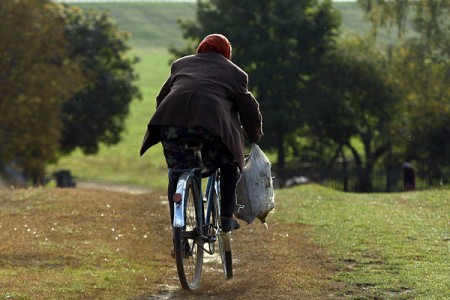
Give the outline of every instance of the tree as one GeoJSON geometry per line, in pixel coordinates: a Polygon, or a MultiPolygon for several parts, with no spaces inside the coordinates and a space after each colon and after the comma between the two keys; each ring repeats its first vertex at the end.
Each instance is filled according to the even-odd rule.
{"type": "Polygon", "coordinates": [[[264,135],[262,145],[277,151],[277,177],[283,177],[287,152],[289,147],[289,141],[298,128],[303,125],[302,110],[302,94],[320,67],[320,60],[325,50],[333,44],[339,23],[338,15],[329,1],[305,0],[306,1],[290,0],[277,1],[273,0],[263,1],[241,0],[226,1],[215,0],[211,1],[198,1],[197,21],[186,21],[181,23],[184,35],[188,42],[187,46],[181,49],[171,49],[177,56],[192,53],[192,49],[207,34],[217,32],[225,34],[231,40],[233,47],[233,60],[249,74],[250,84],[260,103],[264,121],[264,135]]]}
{"type": "Polygon", "coordinates": [[[400,0],[390,1],[358,0],[375,26],[392,26],[396,23],[403,34],[407,27],[399,25],[405,24],[408,19],[412,19],[413,28],[415,32],[414,36],[405,40],[394,48],[392,64],[392,80],[403,92],[405,104],[405,113],[408,120],[410,137],[405,155],[422,163],[422,168],[428,172],[429,178],[437,177],[448,181],[449,173],[442,172],[449,166],[450,156],[450,128],[450,104],[448,83],[450,76],[450,27],[448,21],[448,17],[450,13],[450,2],[446,0],[400,0]]]}
{"type": "Polygon", "coordinates": [[[89,85],[64,102],[63,109],[63,131],[61,145],[63,153],[69,153],[79,146],[85,154],[93,154],[97,152],[100,144],[112,145],[120,142],[120,135],[124,128],[124,121],[129,109],[129,105],[133,98],[140,97],[139,89],[133,84],[137,77],[132,65],[137,62],[137,58],[131,59],[126,57],[126,53],[129,49],[126,43],[129,34],[120,31],[116,25],[107,13],[100,13],[93,10],[85,12],[76,7],[60,5],[58,9],[65,22],[65,35],[71,44],[70,57],[81,64],[83,69],[81,76],[89,79],[89,85]]]}
{"type": "Polygon", "coordinates": [[[61,18],[55,14],[49,1],[37,0],[19,0],[17,1],[0,1],[0,69],[0,145],[0,171],[7,164],[13,161],[22,168],[24,174],[36,184],[43,183],[45,164],[56,159],[59,139],[61,138],[61,109],[62,101],[84,86],[84,80],[78,76],[80,71],[79,66],[68,58],[68,49],[70,45],[64,37],[63,24],[61,18]]]}
{"type": "Polygon", "coordinates": [[[131,67],[135,61],[126,57],[126,34],[119,32],[117,27],[107,15],[94,12],[84,13],[78,9],[44,0],[18,0],[16,1],[0,1],[0,93],[0,170],[12,162],[19,166],[22,172],[36,184],[43,184],[46,164],[57,160],[60,152],[68,153],[79,146],[86,153],[96,153],[99,143],[110,145],[118,142],[124,126],[124,119],[128,112],[128,105],[132,98],[140,95],[133,82],[137,78],[131,67]]]}
{"type": "Polygon", "coordinates": [[[346,149],[350,151],[358,173],[358,183],[357,190],[361,192],[371,191],[371,176],[375,165],[388,151],[392,146],[394,139],[398,142],[402,139],[399,121],[400,105],[400,99],[394,85],[389,82],[386,74],[387,58],[374,44],[374,39],[355,38],[341,41],[336,49],[328,51],[321,66],[320,72],[311,85],[308,97],[309,101],[305,107],[307,120],[309,125],[307,133],[311,141],[333,141],[336,149],[334,159],[343,154],[346,149]],[[361,142],[362,146],[358,146],[361,142]]]}

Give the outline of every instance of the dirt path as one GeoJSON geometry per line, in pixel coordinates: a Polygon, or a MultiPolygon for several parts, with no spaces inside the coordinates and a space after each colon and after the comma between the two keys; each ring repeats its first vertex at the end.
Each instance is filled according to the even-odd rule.
{"type": "MultiPolygon", "coordinates": [[[[201,285],[196,292],[186,292],[181,289],[178,280],[174,261],[170,256],[170,230],[167,222],[168,208],[165,202],[165,195],[160,192],[148,193],[149,191],[132,187],[85,184],[81,184],[82,188],[95,188],[101,190],[126,192],[135,195],[144,201],[146,208],[157,216],[149,225],[159,232],[165,232],[165,234],[154,236],[153,249],[148,249],[150,253],[157,253],[156,257],[160,270],[157,277],[152,280],[155,286],[156,292],[149,295],[139,295],[134,299],[287,299],[334,299],[339,298],[339,286],[330,280],[335,271],[327,259],[326,250],[311,242],[311,228],[301,223],[283,223],[277,222],[269,216],[268,221],[268,229],[257,220],[252,224],[246,225],[241,221],[242,228],[233,232],[233,249],[234,277],[231,281],[224,279],[220,263],[217,258],[205,256],[207,261],[204,266],[201,285]]],[[[278,209],[275,213],[284,213],[278,209]]]]}
{"type": "MultiPolygon", "coordinates": [[[[294,224],[271,223],[269,230],[259,224],[246,226],[234,233],[233,247],[235,276],[232,280],[224,281],[222,273],[219,269],[220,265],[216,261],[213,266],[207,265],[203,275],[200,289],[194,293],[183,292],[178,288],[167,294],[166,290],[167,299],[335,299],[339,287],[331,285],[329,280],[333,270],[328,264],[322,249],[308,242],[309,230],[306,226],[294,224]]],[[[178,283],[176,277],[172,286],[178,287],[178,283]]]]}

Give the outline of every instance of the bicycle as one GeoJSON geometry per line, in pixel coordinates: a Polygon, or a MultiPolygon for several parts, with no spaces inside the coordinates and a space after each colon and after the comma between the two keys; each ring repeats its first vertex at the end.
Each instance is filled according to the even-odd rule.
{"type": "Polygon", "coordinates": [[[192,169],[169,169],[169,179],[170,181],[174,173],[181,174],[178,180],[175,193],[173,197],[174,205],[173,232],[174,251],[179,279],[183,288],[189,290],[194,290],[199,287],[203,263],[203,256],[204,252],[213,255],[215,250],[217,242],[225,278],[229,279],[233,277],[231,246],[231,232],[223,232],[221,228],[220,195],[220,168],[214,171],[206,172],[201,159],[201,152],[202,144],[196,146],[191,146],[185,145],[185,149],[192,149],[198,157],[200,162],[200,166],[192,169]],[[208,178],[204,198],[202,192],[202,178],[208,178]]]}

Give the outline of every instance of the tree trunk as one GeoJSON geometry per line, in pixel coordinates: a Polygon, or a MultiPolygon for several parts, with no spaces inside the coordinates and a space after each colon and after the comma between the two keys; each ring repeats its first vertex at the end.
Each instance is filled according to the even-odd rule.
{"type": "Polygon", "coordinates": [[[348,186],[348,173],[349,175],[348,168],[348,163],[346,158],[344,154],[342,152],[343,163],[342,167],[343,179],[343,188],[345,192],[347,192],[349,191],[348,186]]]}
{"type": "Polygon", "coordinates": [[[356,188],[356,192],[370,192],[372,188],[370,175],[371,175],[373,167],[373,163],[370,154],[366,153],[366,160],[364,165],[358,153],[354,147],[348,142],[347,145],[351,151],[354,157],[355,162],[358,174],[358,182],[356,188]]]}
{"type": "Polygon", "coordinates": [[[357,192],[364,192],[362,193],[370,192],[372,191],[372,187],[371,180],[370,176],[372,172],[372,167],[367,165],[358,169],[360,170],[358,170],[359,175],[357,188],[357,192]]]}

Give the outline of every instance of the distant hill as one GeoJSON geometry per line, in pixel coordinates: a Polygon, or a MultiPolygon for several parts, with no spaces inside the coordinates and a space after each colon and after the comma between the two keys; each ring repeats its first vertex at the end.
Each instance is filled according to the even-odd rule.
{"type": "Polygon", "coordinates": [[[141,48],[155,48],[167,47],[171,45],[181,46],[183,43],[182,33],[177,22],[177,18],[186,18],[191,19],[195,18],[196,8],[196,3],[180,2],[166,2],[124,3],[114,2],[112,3],[75,3],[70,5],[78,6],[84,10],[94,9],[101,11],[108,11],[113,19],[117,22],[121,30],[127,31],[132,33],[132,37],[131,41],[132,45],[141,48]]]}
{"type": "MultiPolygon", "coordinates": [[[[72,4],[80,7],[85,10],[94,9],[101,11],[108,11],[113,19],[118,23],[121,29],[132,33],[132,37],[131,41],[132,45],[140,48],[167,47],[171,45],[179,46],[183,44],[182,33],[177,22],[177,18],[194,19],[196,14],[196,4],[187,2],[162,2],[126,3],[113,2],[111,3],[77,3],[72,4]]],[[[345,35],[355,33],[363,35],[370,31],[370,23],[364,20],[364,16],[363,12],[356,2],[335,2],[334,5],[342,13],[342,19],[341,32],[345,35]]],[[[384,43],[394,41],[396,37],[395,33],[386,31],[380,33],[380,42],[384,43]]]]}

